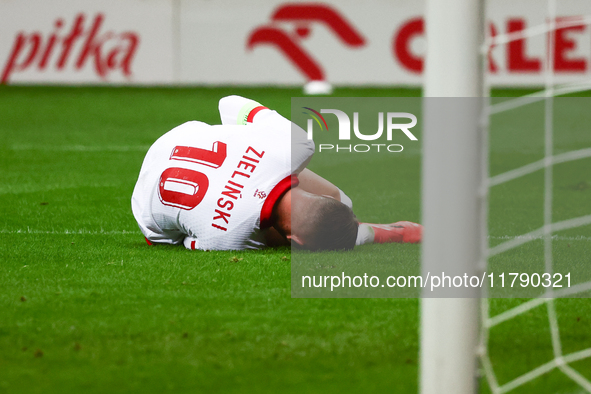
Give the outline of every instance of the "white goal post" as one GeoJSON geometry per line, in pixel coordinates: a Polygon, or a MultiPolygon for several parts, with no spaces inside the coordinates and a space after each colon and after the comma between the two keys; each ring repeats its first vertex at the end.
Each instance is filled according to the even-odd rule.
{"type": "MultiPolygon", "coordinates": [[[[422,219],[425,228],[422,247],[422,274],[462,271],[470,276],[478,273],[486,235],[486,193],[482,183],[486,180],[483,156],[480,112],[482,108],[477,97],[483,96],[481,47],[483,43],[483,0],[426,0],[426,25],[427,47],[423,100],[422,219]]],[[[477,352],[480,318],[478,297],[454,298],[434,298],[434,293],[426,292],[421,300],[420,367],[420,393],[425,394],[474,394],[479,390],[476,374],[478,365],[477,352]]]]}

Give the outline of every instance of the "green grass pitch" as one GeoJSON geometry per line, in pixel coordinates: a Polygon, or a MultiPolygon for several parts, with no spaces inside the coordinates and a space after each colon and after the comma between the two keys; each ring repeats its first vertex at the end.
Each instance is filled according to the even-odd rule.
{"type": "MultiPolygon", "coordinates": [[[[45,87],[0,87],[0,393],[212,393],[298,393],[387,392],[416,393],[418,389],[419,300],[415,299],[314,299],[290,298],[290,252],[288,248],[255,252],[190,252],[181,247],[149,247],[144,241],[130,211],[130,197],[145,152],[154,140],[177,124],[194,119],[218,124],[217,100],[228,94],[242,94],[289,116],[291,96],[300,96],[300,89],[45,87]]],[[[490,333],[490,356],[501,385],[553,359],[551,337],[546,308],[537,308],[493,328],[490,333]]],[[[491,189],[490,246],[540,227],[543,221],[543,174],[539,172],[491,189]]],[[[540,159],[543,152],[543,104],[535,104],[513,115],[495,117],[491,137],[491,175],[495,175],[540,159]]],[[[591,158],[554,167],[555,221],[591,214],[591,158]]],[[[585,298],[556,300],[563,354],[591,348],[591,302],[585,298]]],[[[555,132],[556,153],[591,147],[590,113],[572,102],[558,101],[555,132]]],[[[591,225],[558,233],[553,243],[556,262],[566,261],[584,273],[591,268],[591,225]]],[[[417,216],[419,203],[411,200],[420,194],[418,174],[409,172],[420,164],[419,154],[401,164],[400,215],[417,216]]],[[[515,393],[581,393],[583,388],[555,370],[517,388],[515,393]]],[[[371,245],[355,250],[361,263],[386,250],[408,261],[418,261],[420,248],[410,245],[371,245]]],[[[364,196],[362,184],[350,194],[365,220],[379,220],[388,196],[364,196]]],[[[534,241],[496,258],[492,263],[520,262],[536,266],[543,257],[542,241],[534,241]]],[[[374,89],[336,89],[336,95],[346,97],[418,96],[418,90],[374,89]]],[[[312,168],[338,184],[344,175],[327,163],[312,161],[312,168]]],[[[493,315],[524,302],[497,298],[489,303],[493,315]]],[[[591,380],[591,360],[587,358],[570,365],[591,380]]],[[[526,91],[497,91],[498,96],[521,95],[526,91]]],[[[481,392],[489,392],[483,378],[481,392]]],[[[362,182],[372,182],[372,173],[362,182]]]]}

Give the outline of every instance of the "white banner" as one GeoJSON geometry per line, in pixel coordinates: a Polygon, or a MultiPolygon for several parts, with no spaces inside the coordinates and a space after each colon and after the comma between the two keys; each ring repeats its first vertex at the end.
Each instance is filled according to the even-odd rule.
{"type": "Polygon", "coordinates": [[[159,0],[103,0],[99,2],[91,0],[0,0],[0,56],[1,72],[0,79],[2,83],[97,83],[156,84],[172,82],[173,18],[170,2],[159,0]]]}
{"type": "MultiPolygon", "coordinates": [[[[373,0],[363,2],[348,0],[313,3],[260,0],[245,2],[234,0],[106,0],[99,2],[88,0],[0,0],[0,79],[2,83],[131,84],[187,84],[300,85],[310,80],[324,79],[336,85],[387,85],[420,86],[424,60],[425,45],[422,1],[410,0],[391,1],[373,0]]],[[[573,82],[588,78],[591,72],[591,27],[587,24],[591,15],[591,2],[584,0],[565,0],[558,2],[556,17],[557,28],[551,36],[544,28],[548,13],[543,0],[489,0],[487,4],[487,32],[491,37],[486,60],[492,85],[523,86],[545,84],[544,69],[549,64],[555,71],[554,82],[573,82]],[[547,40],[552,40],[555,48],[548,63],[547,40]],[[512,34],[513,40],[507,43],[501,41],[506,34],[512,34]]]]}

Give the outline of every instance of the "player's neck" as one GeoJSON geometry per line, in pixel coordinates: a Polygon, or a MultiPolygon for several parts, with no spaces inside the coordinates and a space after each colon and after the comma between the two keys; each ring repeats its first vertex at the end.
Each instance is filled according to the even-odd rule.
{"type": "Polygon", "coordinates": [[[282,195],[278,200],[274,206],[272,216],[275,227],[286,236],[291,236],[291,199],[292,191],[291,189],[282,195]]]}

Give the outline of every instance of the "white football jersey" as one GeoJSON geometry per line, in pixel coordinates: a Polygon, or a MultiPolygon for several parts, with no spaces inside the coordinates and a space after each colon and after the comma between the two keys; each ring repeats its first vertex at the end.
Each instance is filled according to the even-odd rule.
{"type": "Polygon", "coordinates": [[[210,125],[196,121],[184,123],[160,137],[150,148],[144,160],[132,198],[132,211],[147,241],[154,243],[184,244],[188,249],[219,250],[257,249],[265,246],[263,229],[271,226],[270,217],[275,202],[297,181],[295,177],[308,163],[314,151],[314,145],[303,130],[274,111],[270,110],[251,100],[236,96],[220,99],[221,125],[210,125]]]}

